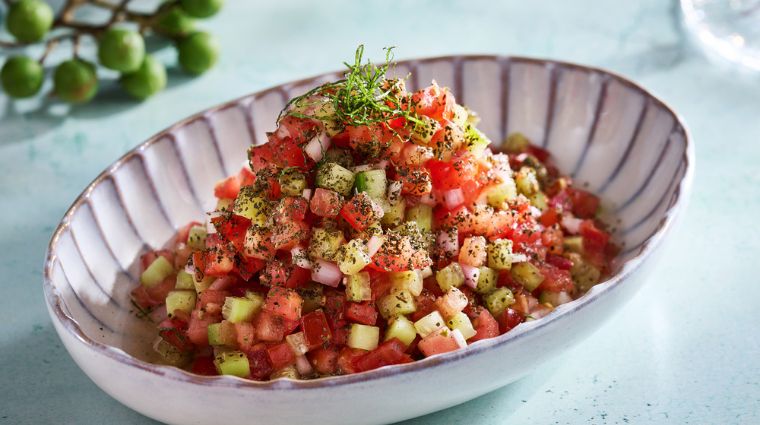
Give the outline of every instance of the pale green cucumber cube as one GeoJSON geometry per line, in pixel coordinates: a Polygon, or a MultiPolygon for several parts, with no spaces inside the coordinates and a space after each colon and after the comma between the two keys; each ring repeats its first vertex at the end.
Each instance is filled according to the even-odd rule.
{"type": "Polygon", "coordinates": [[[309,243],[308,251],[310,258],[319,258],[327,260],[333,260],[338,250],[345,242],[344,233],[337,229],[315,228],[312,231],[312,236],[309,243]]]}
{"type": "Polygon", "coordinates": [[[205,241],[207,234],[207,230],[205,226],[198,225],[194,225],[189,229],[187,244],[191,249],[196,250],[203,250],[205,247],[205,241]]]}
{"type": "Polygon", "coordinates": [[[497,316],[504,312],[505,310],[515,302],[514,297],[510,289],[504,287],[500,287],[484,297],[485,306],[493,316],[497,316]]]}
{"type": "Polygon", "coordinates": [[[249,322],[260,311],[263,306],[263,299],[252,299],[240,297],[226,297],[222,310],[222,314],[224,318],[232,323],[249,322]]]}
{"type": "Polygon", "coordinates": [[[245,186],[240,189],[238,197],[235,202],[233,209],[233,213],[250,219],[253,225],[262,226],[266,226],[271,207],[267,200],[259,196],[257,196],[252,186],[245,186]]]}
{"type": "Polygon", "coordinates": [[[352,324],[349,331],[347,346],[354,348],[367,350],[369,351],[377,348],[379,341],[379,335],[380,331],[379,327],[359,324],[352,324]]]}
{"type": "Polygon", "coordinates": [[[387,326],[384,340],[386,341],[391,339],[396,338],[408,347],[413,342],[416,337],[417,333],[413,323],[404,316],[398,316],[390,320],[388,327],[387,326]]]}
{"type": "Polygon", "coordinates": [[[495,270],[485,266],[479,268],[479,272],[478,281],[476,286],[475,291],[480,294],[488,294],[495,289],[498,278],[498,272],[495,270]]]}
{"type": "Polygon", "coordinates": [[[354,184],[354,174],[349,170],[337,164],[337,163],[328,162],[323,164],[318,168],[316,176],[316,185],[319,187],[332,190],[347,197],[350,194],[354,184]]]}
{"type": "Polygon", "coordinates": [[[165,279],[174,273],[174,267],[164,256],[160,255],[144,270],[140,277],[141,284],[147,287],[153,287],[161,283],[165,279]]]}
{"type": "Polygon", "coordinates": [[[447,291],[453,287],[459,287],[464,283],[465,279],[464,273],[459,263],[453,262],[436,272],[436,281],[443,292],[447,291]]]}
{"type": "Polygon", "coordinates": [[[419,296],[423,289],[423,279],[420,271],[416,270],[411,271],[393,272],[388,273],[388,277],[392,284],[392,288],[399,290],[407,289],[413,296],[419,296]]]}
{"type": "Polygon", "coordinates": [[[369,257],[365,243],[359,239],[353,239],[342,246],[339,250],[336,256],[338,266],[342,273],[346,275],[352,275],[359,272],[371,262],[371,258],[369,257]]]}
{"type": "Polygon", "coordinates": [[[381,205],[383,209],[384,213],[383,217],[381,219],[381,224],[387,227],[395,227],[401,224],[405,218],[406,204],[405,200],[402,198],[397,201],[398,202],[392,203],[386,200],[381,201],[381,205]]]}
{"type": "Polygon", "coordinates": [[[522,262],[514,265],[511,271],[512,278],[523,286],[526,290],[531,291],[535,290],[544,280],[544,276],[536,266],[528,262],[522,262]]]}
{"type": "Polygon", "coordinates": [[[366,192],[371,197],[375,199],[385,199],[387,180],[385,170],[378,169],[376,170],[370,170],[357,173],[355,177],[355,186],[358,192],[366,192]]]}
{"type": "Polygon", "coordinates": [[[361,272],[356,274],[347,276],[345,277],[346,295],[348,301],[357,302],[368,301],[372,299],[372,294],[369,272],[361,272]]]}
{"type": "Polygon", "coordinates": [[[409,290],[392,290],[391,293],[380,299],[377,304],[379,312],[380,312],[383,318],[388,319],[398,316],[414,313],[416,310],[416,304],[413,296],[409,290]]]}
{"type": "Polygon", "coordinates": [[[406,209],[406,221],[412,221],[416,222],[419,229],[425,231],[430,232],[432,225],[432,207],[428,205],[420,204],[406,209]]]}
{"type": "Polygon", "coordinates": [[[282,195],[287,196],[301,196],[305,188],[306,190],[307,182],[305,176],[297,168],[287,168],[281,172],[278,179],[282,195]]]}
{"type": "Polygon", "coordinates": [[[179,270],[176,278],[175,289],[182,290],[194,290],[195,288],[194,282],[194,278],[193,274],[189,273],[184,270],[179,270]]]}
{"type": "Polygon", "coordinates": [[[250,368],[247,356],[242,351],[232,351],[221,353],[215,358],[214,363],[219,374],[226,375],[231,375],[245,378],[250,375],[250,368]]]}
{"type": "Polygon", "coordinates": [[[167,295],[165,301],[167,313],[171,316],[178,310],[188,314],[190,314],[195,307],[196,299],[196,292],[192,290],[172,290],[167,295]]]}
{"type": "Polygon", "coordinates": [[[454,315],[448,319],[447,324],[448,327],[453,330],[458,329],[466,340],[477,334],[469,318],[464,312],[459,312],[454,315]]]}
{"type": "Polygon", "coordinates": [[[414,323],[414,327],[422,339],[433,333],[437,331],[446,327],[446,322],[438,311],[434,309],[434,311],[423,317],[414,323]]]}
{"type": "Polygon", "coordinates": [[[488,267],[498,270],[509,270],[512,266],[512,241],[508,239],[496,239],[487,246],[488,267]]]}

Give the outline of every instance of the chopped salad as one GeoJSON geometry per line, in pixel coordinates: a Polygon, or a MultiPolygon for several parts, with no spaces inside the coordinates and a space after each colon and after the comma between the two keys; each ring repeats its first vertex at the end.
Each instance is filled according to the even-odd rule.
{"type": "Polygon", "coordinates": [[[219,202],[206,223],[194,222],[180,229],[170,247],[142,255],[140,284],[131,293],[136,307],[163,315],[154,347],[163,361],[202,375],[233,375],[258,381],[285,377],[304,379],[361,372],[461,349],[479,340],[500,336],[525,321],[536,320],[587,291],[610,273],[610,263],[617,250],[598,217],[600,198],[576,186],[554,166],[550,155],[517,132],[509,136],[500,151],[492,150],[489,139],[477,129],[478,115],[457,103],[451,91],[434,83],[413,93],[405,88],[405,80],[387,78],[391,50],[382,67],[363,62],[361,45],[343,79],[320,86],[288,102],[266,144],[249,147],[249,163],[238,173],[219,182],[214,189],[219,202]]]}

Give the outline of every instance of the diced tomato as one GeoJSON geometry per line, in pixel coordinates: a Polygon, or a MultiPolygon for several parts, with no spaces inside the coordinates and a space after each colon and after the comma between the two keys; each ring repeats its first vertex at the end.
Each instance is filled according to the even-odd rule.
{"type": "Polygon", "coordinates": [[[248,350],[256,343],[255,328],[252,323],[246,322],[234,323],[237,345],[244,351],[248,350]]]}
{"type": "Polygon", "coordinates": [[[194,347],[186,335],[186,331],[188,327],[188,323],[175,317],[171,318],[167,318],[158,325],[159,335],[166,341],[181,351],[186,352],[192,350],[194,347]]]}
{"type": "Polygon", "coordinates": [[[482,309],[473,324],[477,333],[468,341],[472,342],[484,339],[495,337],[499,335],[499,324],[487,309],[482,309]]]}
{"type": "Polygon", "coordinates": [[[391,241],[387,240],[373,256],[373,265],[377,270],[384,271],[394,271],[421,270],[431,265],[432,261],[424,250],[419,250],[415,251],[412,247],[408,237],[399,237],[391,241]]]}
{"type": "MultiPolygon", "coordinates": [[[[249,149],[249,154],[250,164],[254,173],[257,173],[261,170],[274,166],[274,157],[272,149],[272,146],[267,143],[262,145],[254,146],[249,149]]],[[[231,198],[237,197],[237,193],[236,195],[231,198]]]]}
{"type": "Polygon", "coordinates": [[[290,138],[298,144],[305,144],[309,139],[309,135],[314,134],[314,131],[318,125],[318,122],[312,119],[298,117],[291,115],[285,115],[278,123],[278,133],[281,133],[281,137],[286,138],[290,138]]]}
{"type": "Polygon", "coordinates": [[[211,314],[199,309],[195,309],[191,314],[191,316],[186,333],[189,340],[197,346],[201,347],[208,346],[208,324],[217,323],[221,320],[221,314],[211,314]]]}
{"type": "Polygon", "coordinates": [[[198,307],[206,310],[213,309],[212,305],[221,306],[223,305],[228,294],[226,291],[221,290],[217,290],[207,289],[201,293],[198,299],[197,306],[198,307]]]}
{"type": "Polygon", "coordinates": [[[569,270],[572,268],[573,264],[571,260],[567,258],[558,255],[550,254],[546,256],[546,262],[560,269],[565,270],[569,270]]]}
{"type": "Polygon", "coordinates": [[[214,225],[218,233],[224,237],[228,241],[232,243],[236,251],[242,251],[247,230],[251,224],[251,220],[242,216],[234,214],[223,215],[212,218],[211,221],[214,225]]]}
{"type": "Polygon", "coordinates": [[[249,362],[250,377],[257,380],[263,380],[268,378],[270,374],[274,371],[270,360],[268,352],[264,346],[261,347],[248,352],[246,352],[249,362]]]}
{"type": "Polygon", "coordinates": [[[539,219],[539,221],[543,226],[548,227],[552,226],[560,221],[560,216],[555,208],[547,208],[542,214],[539,219]]]}
{"type": "Polygon", "coordinates": [[[436,296],[432,293],[426,290],[424,290],[419,296],[415,297],[416,310],[410,317],[411,321],[416,321],[420,319],[430,313],[436,309],[436,296]]]}
{"type": "Polygon", "coordinates": [[[418,344],[418,349],[427,357],[456,350],[460,348],[455,339],[450,335],[443,335],[439,333],[434,333],[420,340],[418,344]]]}
{"type": "Polygon", "coordinates": [[[216,183],[214,190],[214,194],[217,198],[222,199],[233,199],[237,197],[239,193],[241,186],[241,179],[239,175],[232,175],[216,183]]]}
{"type": "Polygon", "coordinates": [[[368,352],[365,350],[352,348],[348,347],[344,347],[340,352],[339,356],[337,360],[337,366],[338,372],[344,374],[348,374],[355,373],[359,371],[354,363],[368,352]]]}
{"type": "Polygon", "coordinates": [[[199,375],[210,376],[214,376],[218,374],[214,363],[214,358],[210,356],[199,356],[194,359],[191,368],[191,372],[199,375]]]}
{"type": "Polygon", "coordinates": [[[311,212],[320,217],[334,218],[339,214],[343,205],[343,200],[341,195],[334,191],[322,188],[316,188],[310,201],[310,208],[311,212]]]}
{"type": "Polygon", "coordinates": [[[287,366],[294,365],[296,359],[295,354],[290,346],[286,341],[269,347],[267,350],[270,362],[274,370],[279,370],[287,366]]]}
{"type": "Polygon", "coordinates": [[[301,287],[307,284],[310,280],[311,274],[310,270],[295,266],[292,266],[289,270],[289,275],[287,280],[285,284],[285,287],[293,289],[301,287]]]}
{"type": "Polygon", "coordinates": [[[301,326],[307,345],[310,350],[322,346],[326,346],[330,341],[332,336],[328,322],[323,311],[321,310],[316,310],[305,315],[301,319],[301,326]]]}
{"type": "Polygon", "coordinates": [[[289,321],[297,321],[301,316],[303,301],[302,297],[295,291],[291,289],[276,287],[272,287],[267,296],[264,310],[276,315],[284,318],[289,321]]]}
{"type": "Polygon", "coordinates": [[[423,89],[419,90],[412,95],[412,106],[415,112],[435,119],[439,121],[446,120],[450,120],[453,116],[454,107],[456,103],[453,95],[445,88],[441,88],[436,83],[423,89]]]}
{"type": "Polygon", "coordinates": [[[441,161],[435,159],[428,161],[426,165],[430,172],[433,187],[440,190],[448,190],[462,187],[466,182],[474,180],[477,175],[478,168],[471,155],[465,151],[461,151],[456,154],[450,162],[441,161]]]}
{"type": "Polygon", "coordinates": [[[429,171],[423,167],[419,166],[401,166],[396,168],[396,179],[402,183],[402,194],[406,194],[410,195],[419,196],[425,195],[431,192],[433,188],[429,171]]]}
{"type": "Polygon", "coordinates": [[[276,223],[294,221],[303,221],[309,208],[309,202],[301,196],[295,197],[283,197],[278,204],[275,214],[275,219],[276,223]]]}
{"type": "Polygon", "coordinates": [[[549,252],[553,254],[561,254],[563,251],[563,246],[564,236],[562,230],[558,226],[554,226],[545,229],[541,236],[541,240],[543,245],[548,248],[549,252]]]}
{"type": "Polygon", "coordinates": [[[358,372],[376,369],[383,366],[406,363],[412,360],[405,352],[406,346],[401,342],[396,337],[382,343],[375,349],[354,360],[354,366],[358,372]]]}
{"type": "Polygon", "coordinates": [[[175,243],[187,243],[188,238],[190,230],[192,227],[201,225],[202,224],[196,221],[192,221],[179,229],[175,237],[175,243]]]}
{"type": "Polygon", "coordinates": [[[155,260],[158,256],[162,256],[167,259],[170,263],[174,263],[174,254],[169,250],[158,250],[147,252],[140,257],[140,261],[141,271],[143,271],[151,265],[155,260]]]}
{"type": "Polygon", "coordinates": [[[276,224],[272,231],[271,241],[275,249],[280,250],[288,250],[294,247],[309,236],[309,227],[304,221],[289,221],[276,224]]]}
{"type": "Polygon", "coordinates": [[[345,316],[348,320],[365,325],[375,325],[377,320],[378,312],[373,304],[368,302],[360,303],[350,302],[346,304],[345,312],[345,316]]]}
{"type": "Polygon", "coordinates": [[[580,233],[583,238],[583,244],[584,250],[589,251],[603,252],[610,239],[610,235],[607,233],[599,229],[592,220],[585,220],[581,222],[580,229],[580,233]]]}
{"type": "Polygon", "coordinates": [[[234,266],[234,252],[232,246],[222,239],[218,233],[213,233],[206,236],[206,253],[204,274],[210,276],[224,276],[233,270],[234,266]]]}
{"type": "Polygon", "coordinates": [[[370,273],[370,280],[372,296],[372,301],[376,301],[381,298],[388,293],[392,286],[391,280],[387,277],[385,273],[377,272],[373,270],[370,273]]]}
{"type": "Polygon", "coordinates": [[[550,264],[544,264],[539,267],[544,279],[537,289],[541,291],[560,292],[574,292],[574,285],[569,270],[564,270],[550,264]]]}
{"type": "Polygon", "coordinates": [[[250,258],[242,256],[238,256],[237,261],[237,273],[246,281],[251,279],[255,273],[263,269],[267,262],[263,260],[255,258],[250,258]]]}
{"type": "Polygon", "coordinates": [[[499,325],[499,330],[502,334],[507,332],[515,327],[523,321],[523,316],[515,310],[508,308],[501,314],[500,314],[497,320],[499,325]]]}
{"type": "Polygon", "coordinates": [[[584,219],[594,218],[599,207],[600,203],[600,199],[596,196],[587,191],[580,189],[573,188],[568,190],[572,201],[572,211],[575,216],[584,219]]]}
{"type": "Polygon", "coordinates": [[[337,369],[337,363],[340,352],[334,344],[327,347],[320,347],[307,353],[307,356],[314,368],[319,374],[330,375],[336,373],[337,369]]]}
{"type": "Polygon", "coordinates": [[[262,311],[257,317],[255,321],[256,331],[256,338],[259,340],[269,342],[279,342],[285,337],[285,326],[283,317],[271,313],[267,311],[262,311]]]}
{"type": "Polygon", "coordinates": [[[284,287],[288,279],[289,268],[284,262],[278,259],[273,259],[267,262],[260,276],[260,283],[267,286],[276,287],[284,287]]]}
{"type": "Polygon", "coordinates": [[[350,226],[361,232],[374,223],[378,222],[383,215],[382,207],[377,204],[366,192],[360,192],[353,196],[343,207],[340,212],[341,217],[343,217],[350,226]]]}

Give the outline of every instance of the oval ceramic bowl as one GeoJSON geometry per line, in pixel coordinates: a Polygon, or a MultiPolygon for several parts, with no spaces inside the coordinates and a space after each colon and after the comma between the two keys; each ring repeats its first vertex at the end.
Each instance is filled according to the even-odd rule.
{"type": "Polygon", "coordinates": [[[325,81],[339,78],[338,72],[271,88],[208,110],[181,121],[138,146],[108,168],[78,197],[51,238],[44,270],[44,292],[52,322],[71,356],[92,380],[115,399],[148,416],[171,424],[378,424],[409,418],[461,403],[514,381],[593,331],[640,287],[655,259],[656,251],[687,199],[694,168],[693,149],[684,125],[670,108],[639,86],[607,71],[566,63],[515,57],[459,56],[399,62],[393,73],[411,76],[408,85],[415,89],[435,79],[453,90],[458,100],[482,115],[481,129],[495,142],[518,130],[553,153],[559,168],[602,197],[615,216],[616,237],[623,245],[615,275],[571,303],[560,306],[545,318],[522,324],[503,336],[474,343],[465,349],[406,364],[353,375],[305,381],[282,379],[270,382],[254,382],[231,377],[202,377],[174,368],[150,363],[150,342],[155,336],[154,324],[137,318],[128,298],[138,275],[137,259],[142,252],[164,246],[181,224],[200,219],[214,206],[213,183],[240,168],[248,145],[262,143],[287,99],[325,81]]]}

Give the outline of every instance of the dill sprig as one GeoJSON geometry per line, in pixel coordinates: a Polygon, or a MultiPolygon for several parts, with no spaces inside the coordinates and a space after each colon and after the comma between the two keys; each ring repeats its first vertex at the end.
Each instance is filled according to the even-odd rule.
{"type": "Polygon", "coordinates": [[[363,64],[364,45],[359,45],[356,50],[353,64],[343,62],[348,69],[341,80],[326,83],[290,100],[279,114],[278,121],[285,115],[331,122],[342,128],[349,126],[364,126],[387,121],[394,118],[402,117],[415,124],[421,123],[420,119],[412,112],[404,106],[408,100],[399,96],[392,82],[386,79],[386,75],[393,62],[393,47],[384,48],[386,55],[384,64],[379,66],[373,64],[368,60],[363,64]],[[317,108],[325,104],[331,104],[335,115],[328,117],[316,114],[307,114],[300,112],[311,107],[317,108]]]}

